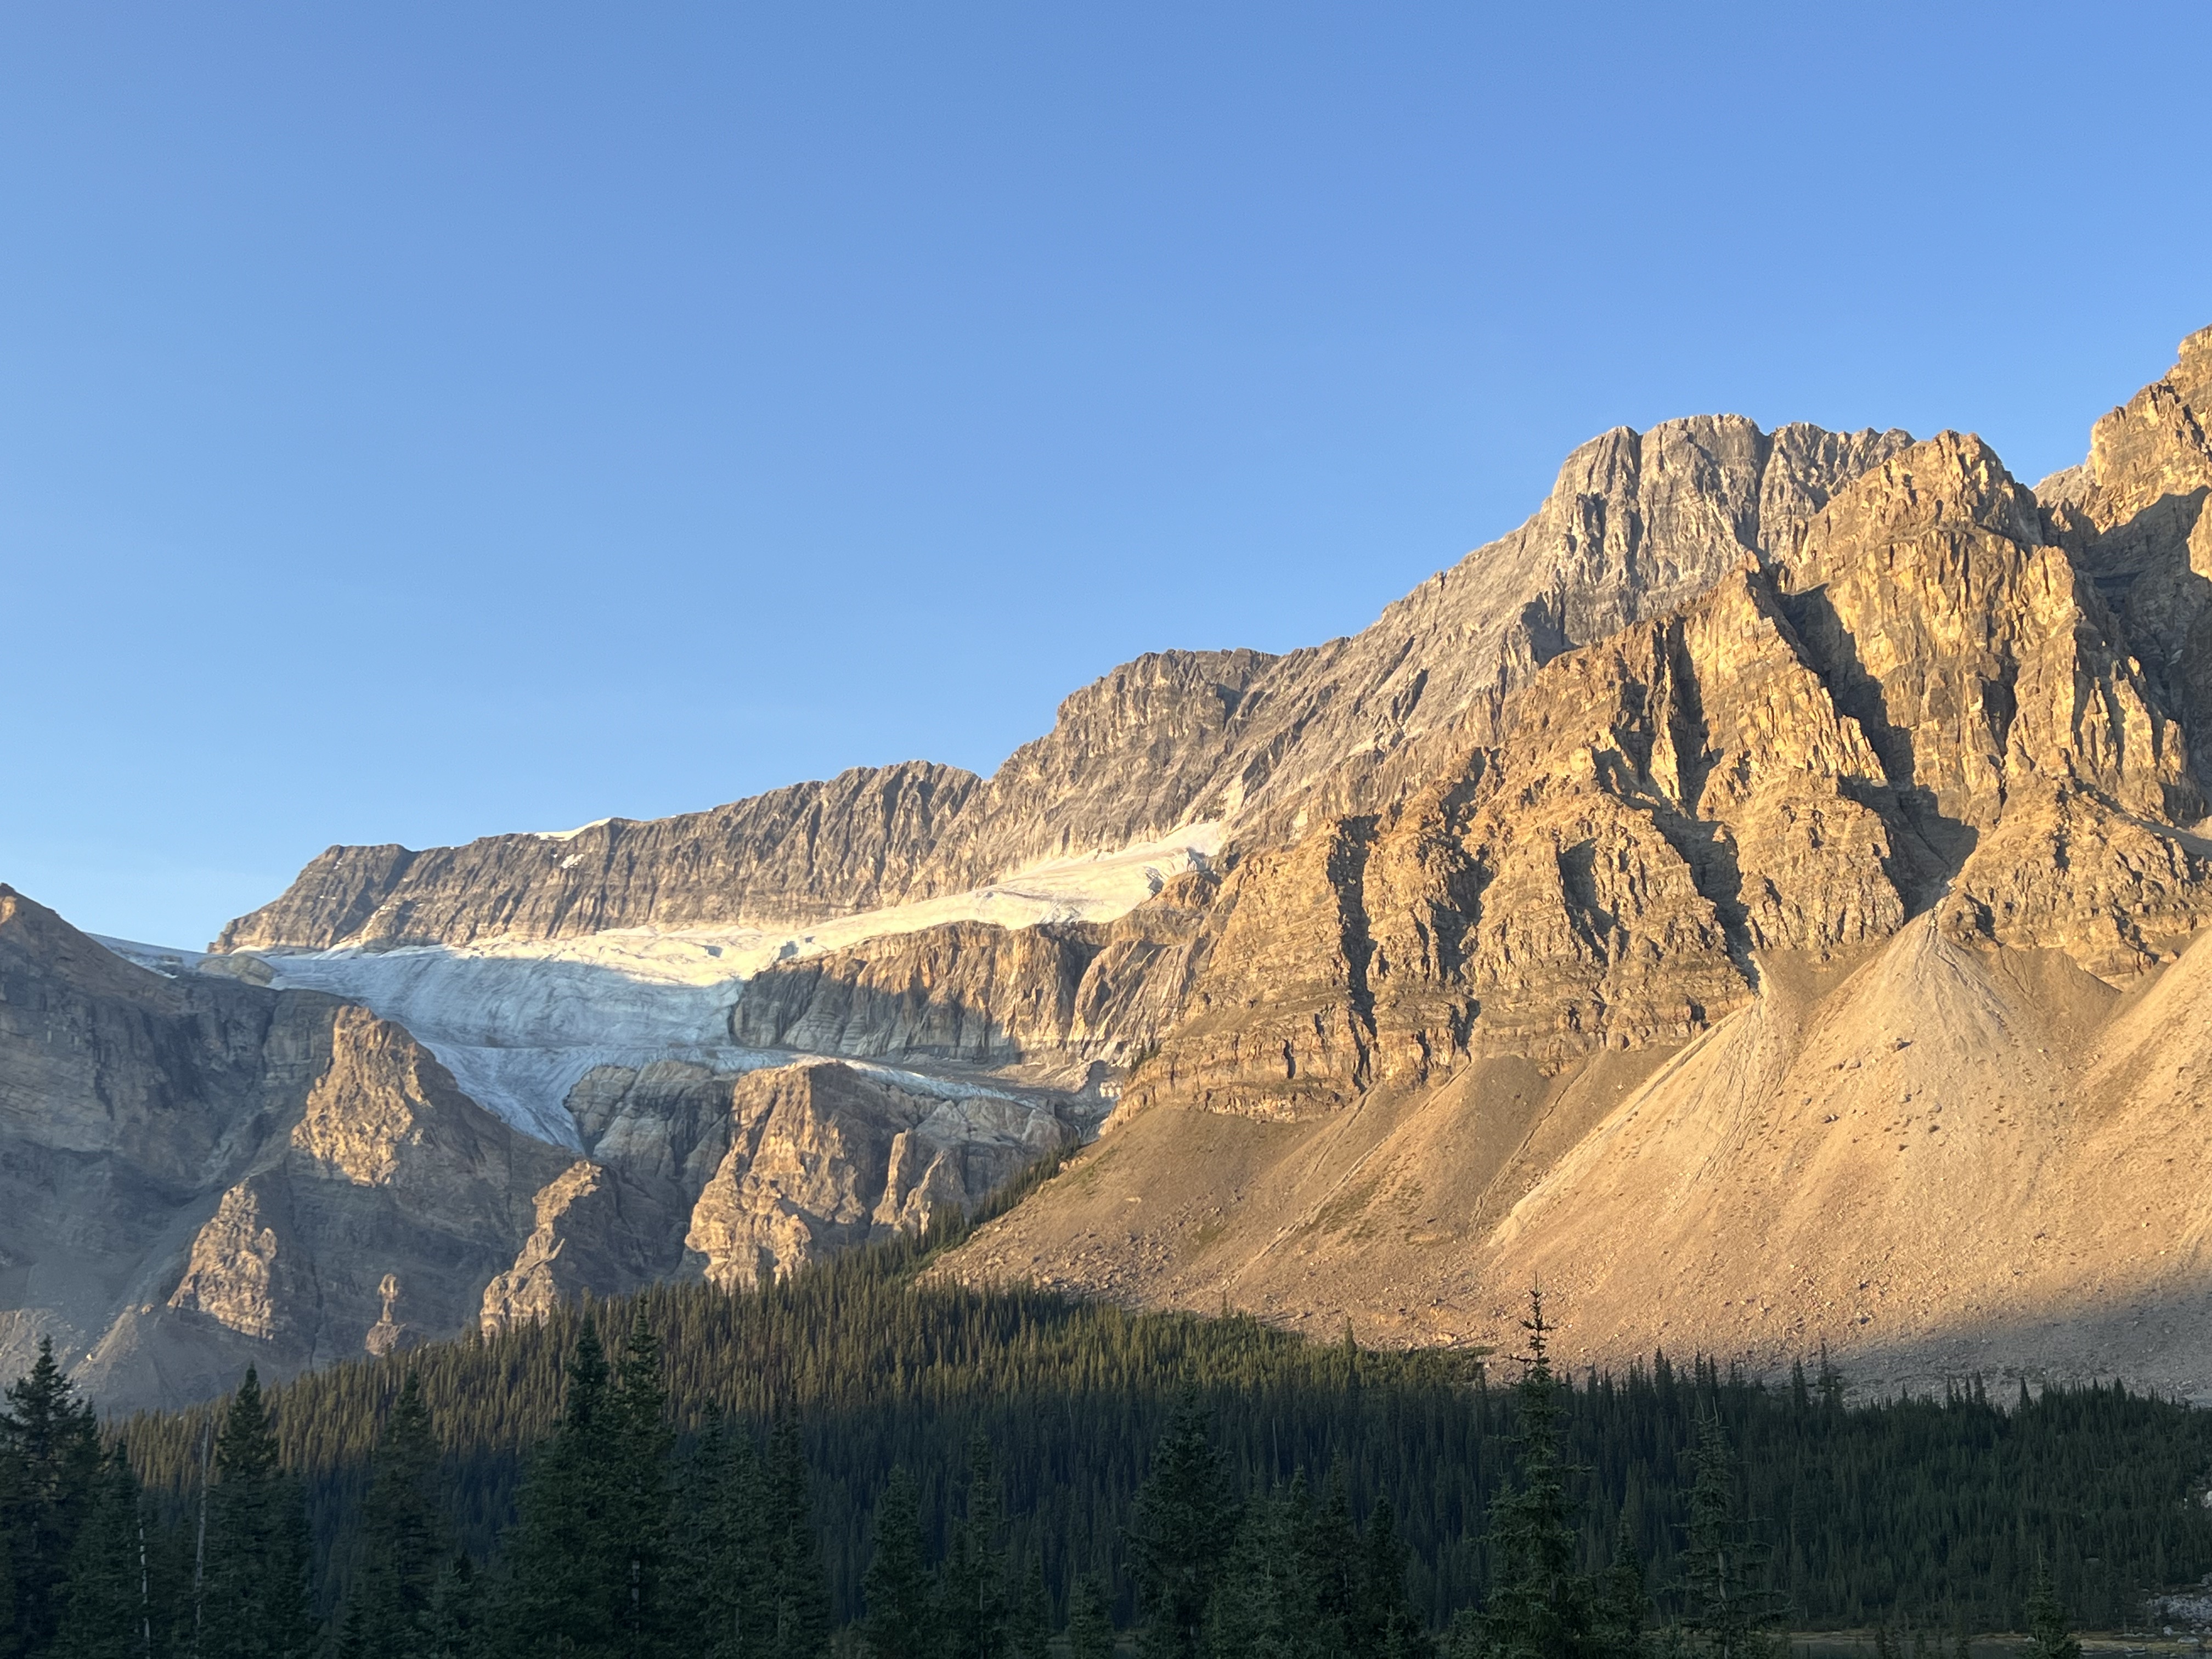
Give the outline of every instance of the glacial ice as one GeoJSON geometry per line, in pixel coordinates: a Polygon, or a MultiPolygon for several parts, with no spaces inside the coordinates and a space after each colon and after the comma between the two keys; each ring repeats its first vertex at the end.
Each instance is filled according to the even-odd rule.
{"type": "MultiPolygon", "coordinates": [[[[682,1060],[728,1072],[792,1062],[795,1053],[740,1048],[729,1043],[730,1017],[749,977],[768,965],[958,921],[983,921],[1013,928],[1049,922],[1111,920],[1142,902],[1176,874],[1205,866],[1220,848],[1221,826],[1210,823],[1188,826],[1176,836],[1098,856],[1044,860],[974,890],[778,931],[738,927],[624,928],[562,939],[491,939],[460,945],[252,951],[272,969],[276,988],[319,990],[362,1004],[404,1025],[449,1068],[463,1091],[519,1128],[560,1146],[578,1147],[577,1128],[564,1103],[575,1085],[592,1066],[682,1060]]],[[[1004,1097],[994,1087],[848,1060],[891,1079],[910,1091],[952,1102],[1004,1097]]],[[[172,973],[197,966],[200,955],[103,939],[120,954],[172,973]]]]}

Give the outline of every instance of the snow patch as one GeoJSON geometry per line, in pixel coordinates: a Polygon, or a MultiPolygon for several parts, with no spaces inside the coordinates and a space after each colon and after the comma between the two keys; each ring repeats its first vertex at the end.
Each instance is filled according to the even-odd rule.
{"type": "Polygon", "coordinates": [[[89,937],[110,951],[141,967],[172,977],[194,969],[208,953],[165,946],[92,933],[89,937]]]}

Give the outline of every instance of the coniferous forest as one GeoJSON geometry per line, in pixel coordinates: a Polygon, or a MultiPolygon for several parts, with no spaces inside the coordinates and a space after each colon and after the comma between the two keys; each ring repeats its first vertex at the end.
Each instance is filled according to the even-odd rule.
{"type": "Polygon", "coordinates": [[[1847,1404],[1842,1378],[1818,1363],[1776,1388],[1662,1357],[1622,1377],[1557,1373],[1539,1306],[1525,1355],[1505,1360],[1312,1344],[1244,1318],[1141,1314],[1026,1290],[973,1291],[930,1280],[931,1245],[901,1239],[735,1294],[695,1284],[563,1310],[538,1325],[340,1366],[188,1411],[101,1425],[47,1355],[8,1390],[0,1434],[4,1654],[160,1656],[869,1655],[888,1659],[1105,1656],[1133,1631],[1142,1653],[1216,1659],[1304,1654],[1539,1659],[1634,1653],[1769,1654],[1781,1629],[1881,1628],[1953,1645],[1971,1632],[2033,1630],[2038,1653],[2067,1659],[2070,1626],[2124,1626],[2146,1593],[2212,1571],[2212,1417],[2110,1386],[1993,1398],[1970,1379],[1940,1398],[1847,1404]]]}

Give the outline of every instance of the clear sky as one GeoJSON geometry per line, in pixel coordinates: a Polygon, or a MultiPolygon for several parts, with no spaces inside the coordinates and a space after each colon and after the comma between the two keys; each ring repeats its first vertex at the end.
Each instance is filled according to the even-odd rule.
{"type": "Polygon", "coordinates": [[[1149,647],[1301,645],[1364,626],[1387,601],[1532,511],[1565,451],[1601,428],[1697,411],[1983,433],[2027,479],[2080,459],[2091,419],[2166,368],[2179,337],[2212,320],[2212,6],[2179,5],[1158,3],[275,4],[58,2],[0,8],[1,877],[94,930],[198,945],[332,841],[415,845],[695,808],[847,766],[921,755],[989,770],[1079,683],[1149,647]]]}

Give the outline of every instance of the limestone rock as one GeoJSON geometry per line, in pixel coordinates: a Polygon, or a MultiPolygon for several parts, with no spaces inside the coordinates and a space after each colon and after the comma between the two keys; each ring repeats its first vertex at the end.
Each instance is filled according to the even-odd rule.
{"type": "Polygon", "coordinates": [[[1437,759],[1490,736],[1500,698],[1546,660],[1688,601],[1748,554],[1785,539],[1842,484],[1911,441],[1902,432],[1838,434],[1793,425],[1770,435],[1741,417],[1713,416],[1608,433],[1574,452],[1546,504],[1527,524],[1425,584],[1358,635],[1278,658],[1251,651],[1152,653],[1066,698],[1052,732],[1015,752],[990,780],[921,763],[856,770],[702,812],[643,823],[613,820],[564,836],[495,836],[458,848],[331,848],[282,896],[225,929],[218,950],[561,938],[619,927],[800,923],[970,890],[1031,862],[1140,844],[1196,821],[1227,820],[1255,848],[1280,844],[1324,817],[1375,811],[1418,792],[1437,759]]]}
{"type": "Polygon", "coordinates": [[[1052,1115],[991,1096],[956,1102],[913,1094],[836,1061],[816,1060],[745,1074],[732,1084],[730,1147],[696,1200],[685,1243],[702,1258],[707,1276],[716,1284],[743,1285],[777,1276],[828,1253],[899,1231],[922,1228],[937,1206],[972,1204],[1037,1158],[1067,1142],[1069,1131],[1052,1115]]]}
{"type": "Polygon", "coordinates": [[[2183,340],[2174,369],[2095,423],[2086,463],[2046,481],[2037,489],[2059,540],[2115,611],[2169,703],[2193,732],[2212,732],[2212,514],[2205,511],[2212,492],[2212,328],[2183,340]]]}
{"type": "Polygon", "coordinates": [[[274,1369],[286,1370],[363,1352],[374,1331],[386,1349],[406,1338],[450,1335],[471,1323],[481,1284],[508,1265],[530,1224],[532,1196],[566,1161],[556,1149],[527,1139],[460,1094],[443,1069],[401,1029],[343,1004],[331,1012],[330,1057],[286,1135],[270,1139],[242,1178],[222,1192],[215,1215],[193,1237],[187,1262],[167,1305],[269,1343],[274,1369]]]}
{"type": "Polygon", "coordinates": [[[601,1164],[579,1158],[535,1194],[535,1224],[510,1266],[490,1279],[483,1292],[477,1317],[487,1331],[538,1319],[583,1291],[605,1294],[636,1289],[675,1274],[681,1266],[680,1216],[601,1164]]]}
{"type": "Polygon", "coordinates": [[[1166,884],[1153,899],[1110,923],[1042,925],[1020,930],[969,921],[878,938],[856,946],[766,969],[748,984],[731,1018],[732,1036],[741,1044],[793,1048],[825,1055],[960,1062],[988,1068],[1033,1062],[1119,1062],[1152,1045],[1181,1011],[1205,914],[1219,882],[1208,873],[1191,871],[1166,884]]]}

